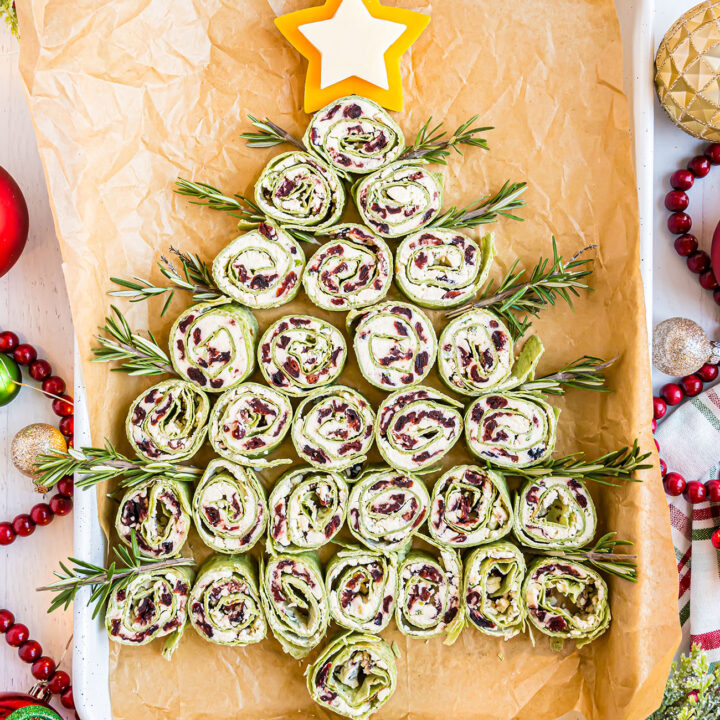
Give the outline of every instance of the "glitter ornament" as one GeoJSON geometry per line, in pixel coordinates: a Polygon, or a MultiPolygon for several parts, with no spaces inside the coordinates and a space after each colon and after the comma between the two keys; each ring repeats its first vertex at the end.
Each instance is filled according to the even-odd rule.
{"type": "Polygon", "coordinates": [[[40,688],[33,688],[30,694],[23,694],[15,692],[0,693],[0,720],[62,720],[61,716],[47,704],[50,695],[40,688]]]}
{"type": "Polygon", "coordinates": [[[695,322],[686,318],[673,317],[662,322],[655,326],[653,334],[653,364],[660,372],[677,377],[690,375],[698,370],[706,363],[717,364],[720,360],[720,343],[708,339],[703,329],[695,322]]]}
{"type": "Polygon", "coordinates": [[[0,353],[0,406],[6,405],[13,400],[20,390],[21,374],[19,366],[12,358],[7,355],[0,353]]]}
{"type": "Polygon", "coordinates": [[[28,477],[34,477],[34,467],[38,456],[42,454],[50,454],[54,452],[59,452],[63,453],[67,451],[67,444],[65,438],[57,428],[45,423],[36,423],[27,426],[19,431],[14,437],[11,446],[11,454],[12,462],[19,471],[28,477]]]}
{"type": "Polygon", "coordinates": [[[655,61],[656,69],[655,82],[658,96],[662,106],[676,125],[692,136],[715,142],[720,141],[720,0],[707,0],[688,11],[669,29],[659,47],[655,61]]]}

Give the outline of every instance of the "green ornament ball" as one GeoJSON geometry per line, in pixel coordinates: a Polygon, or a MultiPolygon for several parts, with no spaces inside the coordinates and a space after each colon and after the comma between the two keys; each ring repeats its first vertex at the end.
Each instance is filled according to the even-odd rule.
{"type": "Polygon", "coordinates": [[[10,403],[20,391],[20,385],[16,383],[22,382],[21,372],[17,363],[7,355],[0,353],[0,407],[10,403]]]}

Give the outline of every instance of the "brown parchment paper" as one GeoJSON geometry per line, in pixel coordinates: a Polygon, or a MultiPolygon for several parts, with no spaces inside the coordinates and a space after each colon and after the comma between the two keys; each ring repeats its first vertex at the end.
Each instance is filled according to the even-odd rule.
{"type": "MultiPolygon", "coordinates": [[[[249,111],[300,134],[309,118],[301,111],[305,63],[273,27],[273,16],[313,4],[306,0],[28,0],[19,4],[22,37],[20,62],[52,198],[83,367],[95,444],[107,436],[127,450],[121,425],[129,402],[152,381],[111,373],[107,366],[89,363],[91,338],[109,308],[109,275],[160,277],[153,265],[171,243],[210,260],[235,234],[232,218],[190,205],[171,191],[177,175],[205,180],[228,190],[248,193],[265,162],[279,149],[249,150],[239,139],[249,111]]],[[[406,109],[396,117],[411,138],[429,114],[453,127],[477,112],[483,124],[492,125],[490,153],[471,149],[446,169],[446,203],[464,204],[512,179],[529,181],[524,224],[505,220],[495,226],[499,250],[496,277],[518,257],[527,268],[550,251],[553,234],[566,257],[587,244],[597,244],[593,291],[577,300],[575,313],[564,305],[548,310],[535,325],[547,348],[540,370],[548,371],[584,353],[620,359],[609,375],[610,395],[573,391],[561,400],[559,452],[582,450],[593,456],[630,443],[636,435],[651,449],[649,368],[639,265],[637,203],[630,149],[628,104],[621,90],[621,42],[613,0],[388,0],[394,4],[432,14],[432,23],[402,62],[406,109]]],[[[545,637],[494,641],[469,628],[450,649],[439,641],[407,641],[394,630],[386,634],[400,646],[398,691],[378,716],[384,719],[549,720],[574,709],[592,720],[640,720],[657,707],[679,633],[676,606],[676,579],[666,503],[656,470],[642,474],[644,482],[615,489],[593,487],[603,530],[614,529],[636,543],[641,578],[637,586],[611,579],[613,621],[609,633],[581,651],[552,652],[545,637]]],[[[329,715],[310,701],[301,675],[305,664],[287,657],[272,638],[247,650],[213,647],[189,629],[170,664],[160,658],[160,643],[130,649],[111,644],[111,696],[117,720],[175,718],[190,720],[325,718],[329,715]]],[[[188,299],[177,297],[167,318],[159,318],[160,303],[122,305],[136,328],[151,328],[164,343],[172,319],[188,299]]],[[[295,310],[328,317],[301,297],[290,306],[258,314],[262,331],[273,318],[295,310]]],[[[341,380],[366,389],[375,406],[381,395],[362,382],[353,359],[341,380]]],[[[115,508],[99,491],[102,521],[107,529],[115,508]]],[[[465,462],[468,455],[460,442],[447,463],[465,462]]],[[[189,549],[201,560],[208,552],[194,536],[189,549]]]]}

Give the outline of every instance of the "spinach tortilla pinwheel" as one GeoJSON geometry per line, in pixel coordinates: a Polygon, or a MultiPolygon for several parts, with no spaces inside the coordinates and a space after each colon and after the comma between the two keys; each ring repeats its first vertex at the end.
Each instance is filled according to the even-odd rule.
{"type": "Polygon", "coordinates": [[[127,490],[120,502],[115,522],[115,528],[120,539],[128,546],[132,546],[134,536],[140,553],[146,557],[156,559],[171,557],[178,554],[186,542],[192,524],[191,503],[189,484],[158,475],[127,490]]]}
{"type": "Polygon", "coordinates": [[[389,700],[397,686],[397,670],[394,652],[389,644],[377,635],[348,633],[337,638],[327,645],[318,658],[306,669],[307,685],[310,695],[315,702],[337,714],[356,720],[366,720],[389,700]]]}
{"type": "Polygon", "coordinates": [[[461,605],[462,565],[459,552],[437,545],[434,553],[413,549],[401,560],[398,572],[398,586],[396,612],[395,616],[398,629],[405,635],[415,638],[425,638],[446,633],[445,644],[453,644],[463,629],[464,621],[461,605]]]}
{"type": "Polygon", "coordinates": [[[468,408],[465,418],[465,434],[468,447],[473,454],[493,465],[508,468],[525,468],[542,462],[552,454],[556,443],[558,410],[552,407],[539,393],[506,392],[481,396],[468,408]]]}
{"type": "Polygon", "coordinates": [[[411,301],[428,308],[450,308],[471,300],[486,281],[495,252],[493,233],[486,234],[479,242],[465,234],[454,230],[427,228],[404,238],[397,249],[395,259],[397,283],[401,290],[411,301]]]}
{"type": "Polygon", "coordinates": [[[407,547],[427,516],[429,503],[429,494],[423,481],[411,475],[401,474],[394,470],[370,469],[363,473],[351,490],[348,507],[348,526],[352,535],[364,545],[372,549],[388,551],[398,551],[407,547]]]}
{"type": "Polygon", "coordinates": [[[310,150],[342,173],[368,174],[397,159],[405,147],[405,141],[401,129],[385,110],[371,100],[354,95],[338,99],[316,112],[307,128],[303,141],[310,150]]]}
{"type": "Polygon", "coordinates": [[[259,642],[265,638],[267,629],[258,587],[258,575],[256,562],[250,555],[238,555],[224,556],[214,555],[202,565],[199,571],[189,599],[189,620],[201,637],[216,644],[228,646],[245,646],[259,642]]]}
{"type": "Polygon", "coordinates": [[[329,323],[321,319],[302,315],[293,315],[280,318],[267,329],[259,343],[258,358],[261,371],[268,384],[286,394],[297,397],[306,395],[315,389],[332,383],[339,377],[345,364],[347,349],[343,334],[329,323]]]}
{"type": "Polygon", "coordinates": [[[194,493],[192,506],[193,516],[198,533],[205,544],[218,552],[229,554],[247,551],[258,541],[265,531],[268,514],[264,490],[253,470],[217,458],[209,463],[194,493]]]}
{"type": "Polygon", "coordinates": [[[273,222],[261,222],[256,229],[242,235],[230,243],[215,257],[212,267],[212,276],[219,290],[240,304],[252,308],[274,308],[289,302],[296,296],[300,288],[305,256],[297,241],[287,232],[273,222]]]}
{"type": "Polygon", "coordinates": [[[252,382],[248,382],[226,392],[217,399],[210,416],[208,437],[213,449],[221,456],[237,464],[255,467],[269,467],[291,463],[289,459],[268,460],[263,458],[282,442],[290,429],[293,411],[287,396],[267,386],[252,382]]]}
{"type": "Polygon", "coordinates": [[[327,595],[323,580],[322,569],[316,554],[307,552],[293,555],[282,554],[272,555],[261,563],[261,596],[267,621],[275,637],[279,641],[285,652],[297,659],[303,658],[321,642],[327,630],[330,621],[327,595]]]}
{"type": "Polygon", "coordinates": [[[353,193],[358,211],[364,223],[383,238],[396,238],[410,234],[430,224],[440,213],[443,197],[443,180],[441,175],[428,170],[423,161],[399,160],[357,181],[353,188],[353,193]]]}
{"type": "Polygon", "coordinates": [[[131,404],[126,421],[126,430],[128,439],[134,450],[140,455],[152,461],[181,461],[192,457],[199,449],[204,441],[207,430],[206,424],[210,410],[210,403],[207,395],[194,384],[186,380],[170,379],[159,383],[145,391],[131,404]]]}
{"type": "Polygon", "coordinates": [[[347,548],[339,551],[327,564],[325,580],[331,616],[336,623],[345,628],[356,632],[379,633],[387,627],[393,615],[394,610],[398,576],[396,555],[392,553],[388,554],[363,548],[347,548]]]}
{"type": "Polygon", "coordinates": [[[467,312],[451,321],[443,330],[439,339],[438,366],[441,377],[452,390],[467,395],[479,395],[495,390],[507,389],[519,385],[532,375],[543,351],[542,344],[537,336],[528,337],[517,360],[514,354],[514,343],[510,331],[500,318],[488,310],[475,309],[467,312]]]}
{"type": "Polygon", "coordinates": [[[110,639],[123,645],[145,645],[157,638],[166,637],[162,655],[169,660],[183,633],[187,620],[189,592],[195,575],[194,570],[185,566],[177,566],[141,571],[134,575],[127,585],[121,585],[110,594],[105,617],[105,626],[110,639]]]}
{"type": "Polygon", "coordinates": [[[386,242],[361,225],[344,224],[333,227],[327,232],[328,242],[321,246],[309,260],[303,278],[303,285],[308,298],[320,308],[331,311],[343,311],[370,306],[382,300],[389,290],[393,276],[392,255],[386,242]]]}
{"type": "Polygon", "coordinates": [[[505,479],[499,472],[470,465],[461,465],[451,469],[438,479],[433,488],[428,526],[433,540],[446,547],[471,547],[501,539],[513,529],[513,512],[511,500],[505,479]]]}
{"type": "Polygon", "coordinates": [[[525,546],[542,549],[567,549],[584,547],[593,539],[597,525],[596,510],[591,496],[583,482],[573,477],[537,477],[525,483],[515,497],[514,510],[514,531],[518,540],[525,546]]]}
{"type": "Polygon", "coordinates": [[[269,515],[268,541],[276,552],[288,552],[314,550],[331,541],[337,534],[345,522],[348,498],[348,488],[346,482],[339,474],[307,467],[288,470],[276,481],[268,501],[269,515]]]}
{"type": "Polygon", "coordinates": [[[391,393],[379,406],[376,422],[376,437],[379,451],[387,463],[398,470],[408,472],[429,472],[452,448],[462,434],[462,404],[430,387],[419,385],[391,393]]]}
{"type": "Polygon", "coordinates": [[[323,161],[305,152],[292,151],[273,157],[262,172],[255,186],[255,202],[263,213],[285,227],[304,228],[311,231],[326,228],[336,223],[342,213],[345,203],[345,193],[341,179],[335,171],[323,161]]]}
{"type": "Polygon", "coordinates": [[[365,460],[373,442],[375,415],[369,402],[357,391],[346,386],[337,385],[316,390],[306,397],[297,408],[292,425],[292,439],[299,456],[315,467],[337,471],[346,469],[365,460]]]}
{"type": "Polygon", "coordinates": [[[407,303],[388,301],[367,309],[348,312],[346,320],[348,328],[354,327],[354,348],[361,373],[370,384],[387,391],[419,383],[425,378],[434,364],[437,353],[437,341],[434,329],[427,315],[419,309],[407,303]]]}
{"type": "Polygon", "coordinates": [[[251,374],[254,368],[254,346],[258,331],[257,322],[250,311],[227,300],[222,300],[193,305],[178,317],[170,330],[170,353],[173,366],[178,374],[209,392],[219,393],[239,384],[251,374]]]}
{"type": "Polygon", "coordinates": [[[522,585],[526,569],[525,561],[521,552],[513,543],[506,541],[498,541],[475,549],[466,559],[463,591],[466,620],[474,627],[486,634],[507,640],[524,631],[527,617],[527,613],[522,594],[522,585]]]}
{"type": "Polygon", "coordinates": [[[608,628],[611,618],[607,585],[600,575],[593,569],[579,562],[553,557],[539,558],[530,566],[522,587],[523,599],[528,611],[529,619],[536,628],[554,639],[554,645],[560,646],[565,639],[577,640],[577,648],[596,640],[608,628]]]}

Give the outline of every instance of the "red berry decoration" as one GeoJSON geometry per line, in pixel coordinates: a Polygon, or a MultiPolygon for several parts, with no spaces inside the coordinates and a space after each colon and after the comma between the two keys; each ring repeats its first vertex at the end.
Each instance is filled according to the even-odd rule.
{"type": "Polygon", "coordinates": [[[682,475],[676,472],[670,472],[665,475],[663,481],[664,487],[667,494],[673,496],[680,496],[686,488],[686,482],[682,475]]]}
{"type": "Polygon", "coordinates": [[[52,371],[51,365],[45,360],[36,360],[31,363],[29,367],[29,373],[32,378],[37,381],[41,381],[47,378],[51,375],[52,371]]]}
{"type": "Polygon", "coordinates": [[[689,232],[692,227],[692,220],[690,216],[683,212],[678,212],[670,215],[667,222],[668,229],[672,234],[681,235],[689,232]]]}
{"type": "Polygon", "coordinates": [[[73,414],[74,409],[72,401],[73,399],[68,395],[63,394],[59,397],[63,399],[55,399],[52,403],[52,409],[55,414],[59,416],[68,416],[73,414]]]}
{"type": "Polygon", "coordinates": [[[692,374],[681,379],[680,383],[684,392],[689,397],[693,397],[701,393],[703,388],[703,383],[700,377],[696,374],[692,374]]]}
{"type": "Polygon", "coordinates": [[[707,492],[703,483],[695,480],[687,482],[683,495],[690,504],[696,504],[705,501],[707,497],[707,492]]]}
{"type": "Polygon", "coordinates": [[[705,487],[708,501],[716,503],[720,501],[720,479],[713,479],[705,482],[705,487]]]}
{"type": "Polygon", "coordinates": [[[664,201],[666,209],[673,212],[677,212],[686,210],[689,204],[689,199],[686,193],[680,190],[671,190],[665,197],[665,201],[664,201]]]}
{"type": "Polygon", "coordinates": [[[9,331],[5,331],[0,334],[0,352],[7,353],[12,351],[18,346],[19,342],[19,337],[14,333],[9,331]]]}
{"type": "Polygon", "coordinates": [[[26,537],[32,534],[35,529],[35,524],[29,514],[19,514],[12,522],[12,528],[16,534],[22,537],[26,537]]]}
{"type": "Polygon", "coordinates": [[[706,383],[714,381],[718,376],[718,366],[714,364],[706,363],[695,373],[706,383]]]}
{"type": "Polygon", "coordinates": [[[694,181],[694,175],[689,170],[681,169],[673,173],[670,179],[670,185],[675,189],[684,191],[692,188],[694,181]]]}
{"type": "Polygon", "coordinates": [[[0,167],[0,277],[6,274],[16,262],[23,251],[27,240],[29,224],[28,211],[26,203],[21,190],[13,178],[7,171],[0,167]]]}
{"type": "Polygon", "coordinates": [[[9,611],[5,609],[0,609],[0,633],[5,633],[7,629],[13,625],[15,620],[14,615],[9,611]]]}
{"type": "Polygon", "coordinates": [[[16,534],[10,522],[0,522],[0,545],[9,545],[15,540],[16,534]]]}
{"type": "Polygon", "coordinates": [[[712,269],[709,269],[700,274],[699,279],[699,283],[704,289],[712,291],[718,287],[718,284],[712,269]]]}
{"type": "Polygon", "coordinates": [[[681,386],[675,383],[668,383],[661,388],[660,394],[663,400],[669,405],[674,406],[680,403],[683,398],[683,392],[681,386]]]}
{"type": "Polygon", "coordinates": [[[684,234],[677,237],[674,242],[674,246],[676,251],[680,256],[687,257],[697,250],[698,246],[697,238],[693,235],[689,234],[684,234]]]}
{"type": "Polygon", "coordinates": [[[69,514],[72,510],[73,506],[72,498],[57,494],[50,499],[50,508],[55,515],[62,516],[69,514]]]}
{"type": "Polygon", "coordinates": [[[713,532],[713,533],[711,537],[711,541],[713,545],[716,549],[720,549],[720,527],[713,532]]]}
{"type": "Polygon", "coordinates": [[[60,700],[63,706],[69,709],[74,709],[74,703],[73,692],[72,687],[68,687],[61,695],[60,700]]]}
{"type": "Polygon", "coordinates": [[[710,162],[705,156],[695,156],[688,164],[688,168],[696,178],[703,178],[709,173],[711,168],[710,162]]]}
{"type": "Polygon", "coordinates": [[[43,526],[47,525],[52,521],[54,514],[49,505],[45,503],[40,503],[33,507],[30,512],[30,516],[33,522],[37,525],[43,526]]]}
{"type": "Polygon", "coordinates": [[[65,392],[66,386],[65,382],[59,376],[52,376],[43,381],[42,386],[43,391],[52,395],[61,395],[65,392]]]}
{"type": "Polygon", "coordinates": [[[658,397],[653,397],[653,413],[654,419],[658,420],[662,418],[666,414],[667,408],[667,404],[662,398],[658,397]]]}
{"type": "Polygon", "coordinates": [[[56,486],[57,489],[60,494],[68,497],[72,497],[74,493],[74,484],[72,476],[65,476],[59,480],[56,486]]]}
{"type": "Polygon", "coordinates": [[[30,344],[19,344],[12,354],[16,362],[21,365],[29,365],[37,359],[37,351],[30,344]]]}
{"type": "Polygon", "coordinates": [[[27,663],[33,663],[42,656],[42,647],[36,640],[28,640],[18,648],[18,654],[21,660],[27,663]]]}
{"type": "Polygon", "coordinates": [[[660,467],[661,477],[665,477],[667,473],[667,465],[665,461],[661,458],[659,461],[660,467]]]}
{"type": "Polygon", "coordinates": [[[696,274],[700,274],[709,268],[710,264],[710,258],[704,251],[700,250],[693,253],[686,258],[687,266],[690,271],[696,274]]]}
{"type": "Polygon", "coordinates": [[[13,624],[5,633],[6,643],[12,647],[18,647],[29,639],[29,630],[24,624],[13,624]]]}
{"type": "Polygon", "coordinates": [[[711,164],[716,165],[720,164],[720,143],[713,143],[709,145],[704,154],[711,164]]]}
{"type": "Polygon", "coordinates": [[[59,423],[59,428],[62,434],[66,437],[71,437],[74,432],[74,415],[70,415],[62,418],[59,423]]]}
{"type": "Polygon", "coordinates": [[[55,672],[56,666],[55,662],[50,657],[44,656],[34,662],[31,669],[31,672],[34,678],[38,680],[48,680],[53,674],[55,672]]]}
{"type": "Polygon", "coordinates": [[[656,432],[657,426],[657,421],[653,418],[651,422],[651,430],[654,434],[656,432]]]}
{"type": "Polygon", "coordinates": [[[49,680],[47,687],[54,694],[61,694],[70,686],[71,680],[68,674],[61,670],[57,670],[49,680]]]}

